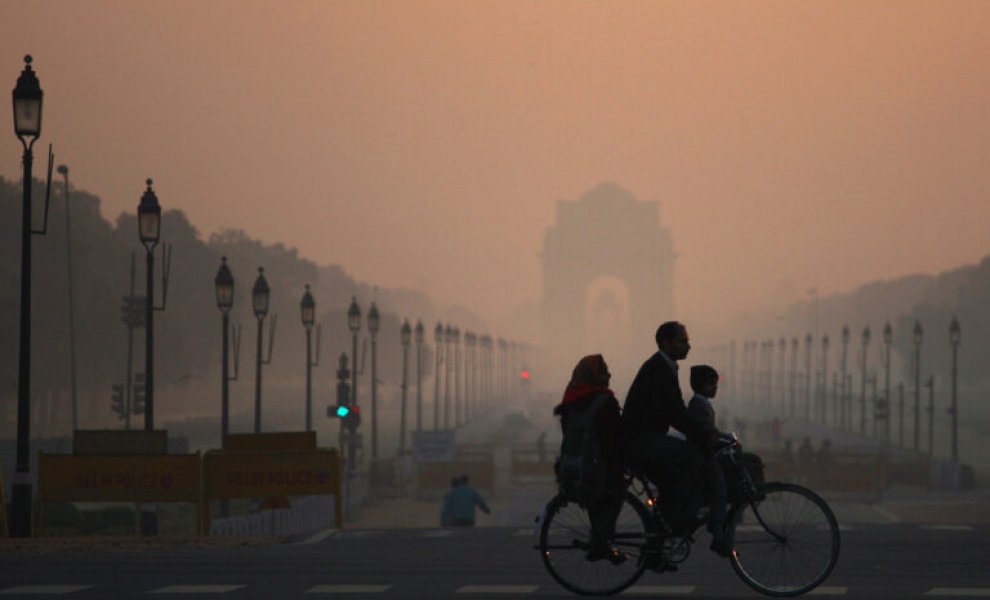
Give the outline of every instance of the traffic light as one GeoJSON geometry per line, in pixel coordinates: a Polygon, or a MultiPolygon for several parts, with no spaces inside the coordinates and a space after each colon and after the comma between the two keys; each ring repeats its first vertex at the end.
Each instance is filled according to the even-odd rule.
{"type": "Polygon", "coordinates": [[[359,427],[361,419],[360,418],[360,406],[353,406],[351,407],[345,407],[346,413],[341,417],[343,426],[353,433],[359,427]]]}
{"type": "Polygon", "coordinates": [[[140,415],[144,414],[145,408],[145,382],[143,373],[137,373],[135,376],[135,382],[133,388],[132,414],[136,415],[140,415]]]}
{"type": "Polygon", "coordinates": [[[111,384],[111,409],[117,416],[121,420],[125,419],[127,410],[124,397],[124,386],[121,384],[111,384]]]}
{"type": "Polygon", "coordinates": [[[530,370],[523,368],[520,373],[520,377],[523,382],[528,382],[530,379],[530,370]]]}

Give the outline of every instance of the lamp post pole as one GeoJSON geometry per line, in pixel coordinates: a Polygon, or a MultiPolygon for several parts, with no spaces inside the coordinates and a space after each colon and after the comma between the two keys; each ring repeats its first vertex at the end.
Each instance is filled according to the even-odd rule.
{"type": "Polygon", "coordinates": [[[32,481],[30,471],[30,411],[31,289],[32,184],[33,144],[40,137],[43,93],[35,73],[31,68],[32,57],[28,55],[24,59],[26,64],[18,79],[13,95],[13,103],[15,131],[23,146],[23,175],[20,314],[19,330],[16,468],[12,491],[12,510],[10,532],[12,537],[30,537],[32,518],[32,481]]]}
{"type": "Polygon", "coordinates": [[[464,417],[460,391],[461,385],[461,373],[460,332],[459,328],[455,326],[452,331],[452,341],[454,349],[454,360],[453,364],[454,376],[454,390],[453,394],[454,414],[454,422],[455,428],[461,426],[464,421],[464,417]]]}
{"type": "Polygon", "coordinates": [[[806,387],[805,392],[805,411],[807,420],[810,422],[812,418],[812,374],[811,370],[812,350],[812,344],[813,340],[811,332],[805,336],[805,352],[806,350],[805,361],[806,365],[805,372],[806,387]]]}
{"type": "Polygon", "coordinates": [[[951,415],[951,459],[958,462],[958,445],[957,380],[958,350],[961,336],[961,329],[957,319],[953,317],[950,327],[950,343],[952,347],[951,397],[951,407],[949,411],[951,415]]]}
{"type": "Polygon", "coordinates": [[[405,453],[406,417],[407,383],[408,352],[412,331],[407,318],[400,329],[400,341],[403,348],[403,359],[400,414],[400,431],[399,454],[401,458],[405,453]]]}
{"type": "Polygon", "coordinates": [[[883,332],[885,350],[884,356],[885,381],[883,403],[883,413],[885,417],[884,426],[884,442],[890,441],[891,420],[890,369],[892,340],[893,332],[889,321],[885,326],[883,332]]]}
{"type": "Polygon", "coordinates": [[[351,390],[351,396],[352,410],[356,410],[358,397],[357,392],[357,374],[358,370],[357,353],[357,335],[360,329],[360,309],[356,301],[356,297],[352,296],[352,301],[347,312],[348,326],[352,334],[352,354],[351,361],[352,365],[351,374],[352,381],[351,390]]]}
{"type": "Polygon", "coordinates": [[[433,427],[434,431],[438,431],[439,427],[440,401],[440,371],[441,355],[444,331],[442,325],[438,322],[434,330],[435,350],[435,367],[434,390],[434,418],[433,427]]]}
{"type": "Polygon", "coordinates": [[[450,429],[450,380],[451,356],[450,350],[453,339],[453,330],[452,326],[448,324],[444,330],[445,352],[444,350],[445,362],[444,410],[444,429],[450,429]]]}
{"type": "Polygon", "coordinates": [[[921,381],[920,376],[921,370],[920,366],[921,354],[921,347],[923,339],[923,330],[919,320],[916,320],[913,332],[913,338],[915,349],[915,393],[914,416],[914,450],[920,450],[920,405],[921,381]]]}
{"type": "Polygon", "coordinates": [[[869,326],[865,326],[862,332],[861,342],[862,346],[861,361],[861,422],[860,433],[865,435],[866,431],[866,423],[867,413],[866,408],[867,362],[867,353],[871,335],[869,326]]]}
{"type": "Polygon", "coordinates": [[[422,349],[424,341],[425,329],[421,320],[418,319],[414,331],[414,336],[416,347],[416,370],[417,374],[416,383],[416,431],[422,431],[422,367],[421,363],[422,355],[422,349]]]}
{"type": "Polygon", "coordinates": [[[140,238],[146,249],[146,293],[145,316],[146,343],[145,354],[145,431],[153,431],[154,425],[154,364],[153,360],[154,350],[154,329],[153,325],[154,303],[153,286],[154,264],[154,249],[160,238],[160,231],[161,209],[152,187],[153,182],[150,178],[146,180],[147,187],[141,199],[138,209],[140,238]]]}
{"type": "Polygon", "coordinates": [[[374,462],[378,457],[377,414],[377,388],[376,355],[376,340],[380,322],[380,316],[378,311],[374,302],[372,302],[367,316],[368,328],[371,340],[371,423],[372,453],[371,457],[374,462]]]}
{"type": "Polygon", "coordinates": [[[257,320],[256,374],[255,383],[254,428],[254,434],[261,433],[261,400],[262,366],[264,362],[262,357],[263,339],[263,321],[269,309],[270,295],[270,289],[263,274],[263,268],[258,268],[259,273],[254,285],[252,292],[253,310],[257,320]]]}
{"type": "Polygon", "coordinates": [[[829,336],[826,333],[822,338],[822,370],[820,392],[821,418],[823,426],[827,423],[827,397],[828,359],[828,353],[830,342],[829,336]]]}
{"type": "MultiPolygon", "coordinates": [[[[68,310],[70,370],[70,390],[72,431],[78,430],[78,410],[77,377],[75,339],[74,294],[71,241],[71,219],[70,198],[68,177],[69,169],[64,163],[57,168],[57,172],[63,176],[66,223],[66,254],[68,310]]],[[[125,386],[130,387],[129,380],[125,386]]]]}
{"type": "Polygon", "coordinates": [[[847,388],[847,368],[848,348],[851,336],[848,324],[843,326],[841,336],[842,342],[841,367],[841,390],[839,393],[839,406],[838,423],[841,428],[851,429],[849,413],[848,412],[850,408],[847,403],[849,399],[849,391],[847,388]]]}
{"type": "Polygon", "coordinates": [[[310,291],[310,286],[306,283],[305,291],[300,303],[301,320],[305,330],[306,338],[306,384],[305,407],[305,431],[312,431],[312,368],[318,365],[319,357],[319,343],[320,333],[317,329],[317,358],[315,363],[312,358],[312,332],[315,321],[315,301],[310,291]]]}
{"type": "Polygon", "coordinates": [[[222,374],[221,397],[221,447],[229,432],[229,383],[231,379],[229,375],[229,313],[233,303],[234,280],[230,270],[226,263],[226,256],[223,256],[221,265],[215,279],[215,284],[217,304],[222,314],[222,374]]]}

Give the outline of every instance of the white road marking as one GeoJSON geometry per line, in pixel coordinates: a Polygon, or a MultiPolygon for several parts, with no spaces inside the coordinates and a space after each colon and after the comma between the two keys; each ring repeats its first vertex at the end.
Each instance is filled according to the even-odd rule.
{"type": "Polygon", "coordinates": [[[420,537],[433,538],[449,537],[453,534],[453,530],[430,530],[422,533],[420,537]]]}
{"type": "Polygon", "coordinates": [[[243,585],[174,585],[149,591],[148,593],[165,594],[222,594],[246,587],[243,585]]]}
{"type": "Polygon", "coordinates": [[[669,586],[655,585],[635,585],[622,592],[623,595],[688,595],[693,593],[697,586],[682,585],[678,586],[673,585],[669,586]]]}
{"type": "Polygon", "coordinates": [[[946,588],[934,588],[925,593],[926,596],[939,596],[962,597],[990,597],[990,588],[946,588]]]}
{"type": "Polygon", "coordinates": [[[972,527],[968,525],[946,524],[929,524],[927,525],[921,525],[922,529],[930,530],[953,531],[973,531],[972,527]]]}
{"type": "Polygon", "coordinates": [[[821,586],[806,593],[806,595],[846,595],[848,591],[848,587],[844,586],[821,586]]]}
{"type": "Polygon", "coordinates": [[[344,538],[367,538],[380,537],[384,535],[384,530],[347,530],[345,531],[340,531],[337,535],[337,537],[344,538]]]}
{"type": "Polygon", "coordinates": [[[894,523],[900,521],[900,518],[886,510],[882,507],[877,505],[872,505],[871,508],[878,514],[889,522],[894,523]]]}
{"type": "Polygon", "coordinates": [[[391,585],[373,585],[351,584],[332,584],[328,585],[318,585],[305,591],[306,594],[315,593],[326,593],[330,594],[339,593],[371,593],[375,594],[380,593],[384,593],[392,587],[391,585]]]}
{"type": "Polygon", "coordinates": [[[67,594],[94,587],[89,585],[23,585],[0,590],[0,594],[35,594],[58,595],[67,594]]]}
{"type": "Polygon", "coordinates": [[[338,531],[337,529],[331,528],[314,533],[306,539],[296,543],[295,545],[307,545],[319,543],[332,535],[338,531]]]}
{"type": "Polygon", "coordinates": [[[467,585],[456,590],[456,593],[506,594],[521,594],[534,592],[539,587],[535,585],[467,585]]]}

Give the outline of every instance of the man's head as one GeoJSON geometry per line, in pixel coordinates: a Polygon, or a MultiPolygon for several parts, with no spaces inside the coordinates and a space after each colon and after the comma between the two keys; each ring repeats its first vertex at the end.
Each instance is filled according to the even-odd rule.
{"type": "Polygon", "coordinates": [[[690,345],[686,327],[682,324],[676,321],[670,321],[662,324],[658,327],[655,337],[658,349],[662,351],[675,361],[681,360],[687,357],[690,349],[690,345]]]}
{"type": "Polygon", "coordinates": [[[697,394],[710,398],[714,398],[717,393],[719,376],[717,371],[712,367],[708,365],[696,365],[691,367],[690,376],[690,384],[693,391],[697,394]]]}

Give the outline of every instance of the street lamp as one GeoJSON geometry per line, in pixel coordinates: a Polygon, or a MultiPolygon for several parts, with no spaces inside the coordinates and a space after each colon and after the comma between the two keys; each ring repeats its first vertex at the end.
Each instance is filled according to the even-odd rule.
{"type": "Polygon", "coordinates": [[[961,329],[958,321],[954,315],[950,325],[949,331],[950,337],[950,343],[952,347],[952,361],[951,408],[949,409],[952,419],[951,458],[954,461],[958,461],[958,436],[957,393],[957,367],[958,351],[961,335],[961,329]]]}
{"type": "Polygon", "coordinates": [[[269,310],[270,304],[270,288],[263,274],[264,269],[259,267],[258,274],[252,290],[252,301],[253,311],[257,321],[256,375],[255,382],[254,434],[261,433],[261,381],[262,365],[271,363],[271,347],[274,335],[274,316],[273,318],[268,360],[264,360],[262,356],[263,338],[263,322],[269,310]]]}
{"type": "Polygon", "coordinates": [[[461,405],[461,397],[460,395],[461,381],[460,371],[461,367],[460,344],[460,332],[459,328],[455,326],[452,330],[452,341],[454,348],[454,360],[453,364],[454,374],[454,397],[453,401],[454,407],[454,424],[456,428],[464,423],[463,407],[461,405]]]}
{"type": "MultiPolygon", "coordinates": [[[[221,445],[229,432],[229,383],[230,379],[228,363],[229,347],[229,313],[233,305],[234,281],[231,271],[227,265],[227,258],[223,255],[221,265],[214,280],[217,305],[222,315],[222,349],[221,422],[221,445]]],[[[234,334],[238,339],[240,335],[234,334]]]]}
{"type": "Polygon", "coordinates": [[[451,357],[451,345],[453,341],[453,327],[448,324],[444,330],[444,335],[445,349],[444,353],[445,359],[445,375],[444,398],[444,429],[450,429],[450,381],[451,357]]]}
{"type": "Polygon", "coordinates": [[[805,391],[806,401],[805,411],[807,420],[810,422],[812,418],[812,375],[811,371],[812,351],[812,346],[813,338],[810,332],[805,336],[805,349],[806,353],[805,357],[806,367],[805,371],[806,387],[805,391]]]}
{"type": "Polygon", "coordinates": [[[361,312],[356,301],[356,297],[352,296],[352,301],[348,309],[347,316],[348,327],[352,334],[352,354],[351,361],[352,365],[351,374],[352,379],[351,392],[351,401],[352,407],[357,407],[357,375],[358,371],[357,352],[357,335],[360,329],[360,322],[361,312]]]}
{"type": "Polygon", "coordinates": [[[439,430],[440,384],[440,365],[442,356],[441,352],[444,334],[443,326],[438,322],[434,330],[435,352],[434,406],[434,431],[439,430]]]}
{"type": "Polygon", "coordinates": [[[923,338],[923,330],[919,320],[916,320],[913,331],[913,341],[915,348],[915,394],[914,417],[914,450],[920,450],[920,387],[921,389],[920,376],[921,369],[920,367],[921,349],[923,338]]]}
{"type": "Polygon", "coordinates": [[[417,319],[417,323],[414,332],[414,336],[416,347],[417,391],[416,431],[422,431],[422,389],[421,385],[422,373],[422,367],[421,362],[425,331],[421,320],[417,319]]]}
{"type": "Polygon", "coordinates": [[[884,442],[889,442],[890,438],[891,403],[890,400],[890,373],[891,351],[893,333],[891,325],[887,321],[883,331],[883,337],[885,349],[884,353],[885,387],[882,414],[885,422],[884,442]]]}
{"type": "Polygon", "coordinates": [[[321,328],[317,325],[317,339],[316,360],[312,360],[312,346],[311,342],[312,332],[315,321],[315,301],[310,291],[310,286],[306,283],[305,291],[300,303],[300,309],[301,321],[304,327],[306,336],[306,403],[305,407],[306,415],[306,431],[312,431],[312,368],[319,365],[321,328]]]}
{"type": "Polygon", "coordinates": [[[868,325],[863,328],[861,336],[862,353],[861,354],[861,434],[866,434],[866,420],[867,416],[866,409],[866,396],[867,374],[866,368],[867,362],[867,352],[871,337],[871,332],[868,325]]]}
{"type": "Polygon", "coordinates": [[[76,356],[75,346],[74,293],[71,242],[71,221],[70,200],[68,176],[69,170],[67,166],[63,164],[58,166],[57,172],[63,176],[64,188],[64,196],[66,220],[66,254],[68,310],[70,369],[70,387],[72,430],[75,431],[78,427],[78,406],[76,356]]]}
{"type": "Polygon", "coordinates": [[[400,341],[403,348],[403,359],[400,414],[400,432],[399,457],[405,454],[406,414],[407,384],[408,351],[411,339],[412,331],[407,318],[400,329],[400,341]]]}
{"type": "Polygon", "coordinates": [[[841,364],[841,376],[842,378],[839,395],[839,407],[838,422],[840,427],[845,428],[851,428],[851,425],[846,421],[849,419],[848,412],[850,407],[847,404],[849,397],[849,391],[847,388],[847,368],[848,348],[851,337],[851,333],[847,324],[843,326],[841,334],[842,345],[841,364]]]}
{"type": "Polygon", "coordinates": [[[820,393],[821,416],[823,426],[827,421],[827,398],[828,358],[828,352],[830,344],[829,336],[826,333],[822,338],[822,367],[820,393]]]}
{"type": "Polygon", "coordinates": [[[25,66],[18,79],[13,94],[13,104],[15,133],[23,145],[23,177],[20,311],[19,350],[16,470],[12,491],[12,517],[10,532],[12,537],[31,537],[32,483],[30,472],[30,403],[31,283],[32,194],[33,143],[40,137],[43,99],[43,93],[35,73],[31,67],[32,58],[28,54],[24,58],[25,66]]]}
{"type": "Polygon", "coordinates": [[[368,328],[371,340],[371,417],[372,461],[377,460],[378,455],[377,432],[377,408],[376,353],[376,338],[380,324],[380,318],[379,313],[374,302],[372,302],[367,316],[368,328]]]}
{"type": "Polygon", "coordinates": [[[153,393],[153,354],[154,350],[153,337],[153,314],[154,310],[153,293],[154,249],[160,238],[161,210],[157,197],[152,188],[153,181],[149,177],[146,181],[147,188],[143,194],[138,207],[139,237],[146,250],[146,318],[145,325],[146,329],[145,374],[145,431],[153,431],[154,402],[153,393]]]}

